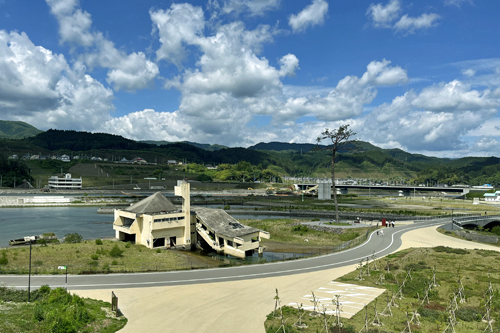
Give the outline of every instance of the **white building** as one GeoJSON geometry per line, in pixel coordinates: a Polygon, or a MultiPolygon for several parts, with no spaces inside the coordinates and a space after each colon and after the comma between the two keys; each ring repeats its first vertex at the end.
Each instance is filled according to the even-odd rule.
{"type": "Polygon", "coordinates": [[[62,177],[54,176],[50,176],[48,184],[49,188],[58,189],[82,189],[82,178],[73,178],[72,179],[71,174],[67,173],[62,177]]]}
{"type": "Polygon", "coordinates": [[[500,191],[496,191],[495,193],[485,193],[483,196],[486,202],[487,201],[500,201],[500,191]]]}

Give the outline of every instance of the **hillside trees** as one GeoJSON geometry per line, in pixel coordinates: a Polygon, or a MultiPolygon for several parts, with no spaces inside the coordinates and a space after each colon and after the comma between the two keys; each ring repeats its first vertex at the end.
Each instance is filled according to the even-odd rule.
{"type": "Polygon", "coordinates": [[[34,181],[33,180],[28,165],[24,161],[20,160],[13,160],[9,159],[4,155],[0,153],[0,172],[2,184],[1,185],[5,187],[12,187],[17,186],[22,184],[24,179],[30,182],[34,181]]]}

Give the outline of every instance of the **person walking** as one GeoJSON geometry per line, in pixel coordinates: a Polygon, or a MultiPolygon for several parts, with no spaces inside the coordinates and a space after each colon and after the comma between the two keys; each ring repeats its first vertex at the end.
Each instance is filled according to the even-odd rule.
{"type": "Polygon", "coordinates": [[[392,226],[394,229],[395,225],[395,222],[393,220],[392,222],[392,226]]]}
{"type": "Polygon", "coordinates": [[[380,230],[380,234],[382,238],[384,234],[383,235],[383,230],[380,230]]]}

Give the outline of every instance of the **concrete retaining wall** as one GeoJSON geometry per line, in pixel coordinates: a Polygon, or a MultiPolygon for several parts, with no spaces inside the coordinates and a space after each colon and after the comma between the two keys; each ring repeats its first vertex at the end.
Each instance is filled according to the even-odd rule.
{"type": "Polygon", "coordinates": [[[478,242],[489,243],[497,243],[498,241],[498,237],[496,236],[492,236],[479,234],[472,232],[468,232],[460,230],[458,231],[454,231],[457,235],[466,239],[478,242]]]}

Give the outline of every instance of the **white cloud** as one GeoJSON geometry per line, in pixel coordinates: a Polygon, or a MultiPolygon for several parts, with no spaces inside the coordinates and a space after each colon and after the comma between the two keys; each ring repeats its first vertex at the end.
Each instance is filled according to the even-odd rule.
{"type": "Polygon", "coordinates": [[[192,126],[181,119],[178,111],[174,112],[156,112],[155,110],[147,109],[142,111],[133,112],[121,117],[113,118],[102,124],[97,131],[111,132],[135,140],[157,140],[159,139],[169,141],[181,141],[187,139],[186,135],[192,131],[192,126]]]}
{"type": "Polygon", "coordinates": [[[399,21],[394,24],[394,29],[399,32],[404,32],[410,34],[414,33],[416,30],[425,29],[432,27],[437,25],[436,21],[440,18],[440,15],[433,13],[429,14],[425,13],[418,17],[411,17],[407,15],[402,16],[399,21]]]}
{"type": "Polygon", "coordinates": [[[375,87],[382,85],[392,85],[406,83],[408,79],[406,72],[399,67],[390,67],[390,61],[385,60],[381,61],[372,61],[367,67],[367,71],[359,78],[355,76],[347,76],[338,82],[337,86],[331,90],[324,96],[313,95],[288,98],[286,102],[276,115],[274,113],[275,122],[290,121],[306,115],[310,115],[325,121],[334,121],[359,116],[362,112],[364,106],[372,102],[377,93],[375,87]]]}
{"type": "Polygon", "coordinates": [[[295,76],[295,70],[299,69],[298,64],[299,66],[299,61],[297,57],[295,55],[291,54],[287,54],[280,59],[280,76],[295,76]]]}
{"type": "Polygon", "coordinates": [[[63,55],[58,55],[40,46],[35,46],[25,33],[9,32],[1,30],[0,35],[0,54],[5,55],[0,58],[0,114],[3,119],[26,121],[41,129],[53,128],[87,130],[91,130],[110,117],[109,113],[115,109],[112,104],[113,92],[85,73],[85,67],[77,61],[71,69],[63,55]]]}
{"type": "Polygon", "coordinates": [[[51,9],[51,13],[56,17],[59,23],[59,33],[61,38],[61,42],[85,47],[88,52],[81,57],[90,67],[99,66],[109,69],[108,73],[107,82],[113,86],[117,90],[124,89],[122,90],[132,91],[145,88],[153,84],[153,80],[159,73],[159,68],[155,63],[148,60],[143,52],[136,52],[129,54],[116,48],[113,42],[104,37],[102,33],[91,31],[92,22],[90,14],[79,8],[79,0],[46,0],[51,9]]]}
{"type": "Polygon", "coordinates": [[[412,105],[421,108],[434,111],[452,111],[477,110],[495,108],[500,105],[498,101],[491,98],[489,89],[482,92],[475,90],[471,90],[471,87],[457,80],[455,80],[448,83],[436,85],[423,89],[419,96],[412,101],[412,105]]]}
{"type": "Polygon", "coordinates": [[[184,2],[183,4],[172,4],[169,10],[164,10],[150,11],[150,16],[154,26],[154,31],[159,31],[159,38],[161,46],[156,53],[158,60],[165,60],[174,64],[180,67],[187,53],[184,44],[195,44],[202,34],[205,25],[203,10],[199,7],[195,7],[184,2]]]}
{"type": "MultiPolygon", "coordinates": [[[[257,16],[264,15],[268,11],[274,10],[278,8],[281,0],[222,0],[223,3],[222,8],[222,12],[226,14],[233,13],[239,14],[244,12],[248,12],[252,16],[257,16]]],[[[209,2],[212,8],[220,8],[219,2],[215,1],[209,2]]]]}
{"type": "Polygon", "coordinates": [[[375,27],[383,27],[385,28],[392,27],[392,22],[398,18],[401,10],[400,5],[400,0],[392,0],[385,5],[385,7],[382,3],[374,4],[370,4],[366,13],[366,15],[370,16],[372,20],[375,27]]]}
{"type": "Polygon", "coordinates": [[[313,0],[312,4],[309,5],[302,10],[299,14],[295,15],[291,15],[289,19],[289,24],[294,32],[299,32],[304,31],[307,27],[317,25],[323,24],[326,15],[328,10],[328,3],[324,0],[313,0]]]}
{"type": "Polygon", "coordinates": [[[444,4],[448,6],[453,5],[459,8],[460,8],[462,3],[468,3],[472,5],[474,4],[473,0],[444,0],[444,4]]]}
{"type": "Polygon", "coordinates": [[[92,45],[94,40],[93,34],[89,31],[92,24],[91,16],[89,13],[78,8],[79,4],[79,0],[46,0],[51,9],[52,14],[58,19],[60,27],[59,28],[59,33],[61,38],[61,42],[70,42],[87,47],[92,45]]]}
{"type": "MultiPolygon", "coordinates": [[[[466,155],[474,150],[463,139],[472,135],[492,119],[496,115],[500,102],[492,96],[489,90],[480,92],[457,80],[424,88],[419,94],[410,91],[393,99],[392,103],[385,103],[377,107],[365,117],[360,119],[363,123],[362,128],[362,138],[378,145],[388,142],[398,142],[404,150],[428,152],[447,151],[455,150],[466,155]]],[[[483,135],[495,132],[490,128],[482,131],[483,135]]]]}
{"type": "Polygon", "coordinates": [[[466,69],[462,70],[462,74],[463,74],[470,77],[474,76],[476,73],[476,71],[470,68],[468,69],[466,69]]]}
{"type": "Polygon", "coordinates": [[[412,17],[407,14],[401,16],[401,4],[400,0],[390,0],[385,6],[381,3],[375,4],[372,3],[368,8],[366,14],[371,20],[374,27],[379,28],[390,28],[398,32],[406,34],[412,34],[419,30],[427,29],[437,25],[437,20],[441,18],[437,13],[425,13],[418,17],[412,17]]]}

